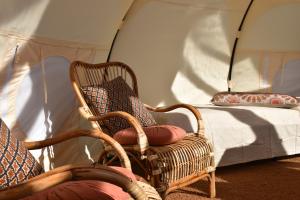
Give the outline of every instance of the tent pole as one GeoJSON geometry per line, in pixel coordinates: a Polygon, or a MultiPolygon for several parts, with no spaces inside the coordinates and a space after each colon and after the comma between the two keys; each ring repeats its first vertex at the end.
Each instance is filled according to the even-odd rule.
{"type": "Polygon", "coordinates": [[[235,55],[236,49],[242,28],[247,15],[254,1],[255,0],[251,0],[244,14],[238,30],[235,40],[231,55],[230,64],[228,75],[227,81],[228,85],[228,92],[231,92],[232,85],[231,81],[232,77],[232,72],[233,66],[235,55]]]}
{"type": "Polygon", "coordinates": [[[112,52],[114,45],[119,33],[121,28],[125,21],[127,17],[129,12],[133,6],[136,0],[134,0],[129,7],[124,16],[121,23],[118,28],[112,42],[109,52],[106,62],[109,62],[111,57],[112,52]]]}

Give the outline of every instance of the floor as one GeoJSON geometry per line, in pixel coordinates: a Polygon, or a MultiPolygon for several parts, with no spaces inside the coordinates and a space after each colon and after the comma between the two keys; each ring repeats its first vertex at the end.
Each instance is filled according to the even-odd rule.
{"type": "MultiPolygon", "coordinates": [[[[216,175],[217,176],[216,183],[217,196],[215,200],[268,200],[295,200],[300,199],[300,155],[292,157],[260,161],[239,165],[220,168],[217,168],[216,175]]],[[[200,181],[190,186],[176,191],[168,195],[167,200],[205,200],[210,199],[207,194],[208,188],[207,181],[200,181]]]]}

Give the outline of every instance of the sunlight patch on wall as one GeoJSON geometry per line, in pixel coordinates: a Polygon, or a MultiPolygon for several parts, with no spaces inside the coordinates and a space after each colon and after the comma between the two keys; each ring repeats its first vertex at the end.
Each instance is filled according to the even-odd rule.
{"type": "Polygon", "coordinates": [[[178,101],[183,102],[193,103],[198,102],[202,99],[205,95],[202,90],[198,89],[190,80],[190,79],[186,77],[184,73],[180,72],[178,72],[175,77],[171,90],[178,101]],[[199,101],[190,101],[193,100],[196,99],[199,101]]]}
{"type": "MultiPolygon", "coordinates": [[[[206,11],[206,18],[199,18],[193,29],[190,30],[185,40],[183,48],[183,58],[185,62],[185,67],[180,71],[190,78],[194,85],[194,89],[190,88],[187,90],[190,94],[196,92],[201,94],[201,98],[193,99],[188,100],[191,102],[204,103],[208,103],[213,95],[217,92],[226,90],[226,82],[230,56],[231,46],[230,41],[233,29],[233,24],[229,24],[226,12],[214,12],[206,11]]],[[[182,82],[181,84],[177,84],[178,86],[185,87],[186,82],[182,82]]],[[[186,92],[181,94],[185,96],[186,92]]],[[[178,96],[178,93],[173,95],[178,96]]],[[[176,83],[172,84],[176,86],[176,83]]]]}
{"type": "Polygon", "coordinates": [[[221,89],[222,87],[220,88],[220,84],[224,84],[226,79],[228,67],[227,66],[220,58],[219,60],[217,55],[213,55],[213,53],[208,57],[206,54],[205,50],[201,48],[196,44],[192,38],[187,38],[185,42],[184,51],[183,49],[184,58],[187,64],[186,68],[187,67],[191,69],[195,75],[196,76],[200,79],[201,79],[216,90],[221,89]]]}
{"type": "Polygon", "coordinates": [[[267,81],[267,80],[262,81],[261,79],[260,81],[260,76],[259,72],[260,72],[259,66],[260,66],[261,59],[260,55],[254,55],[256,54],[251,55],[247,54],[239,54],[236,59],[240,61],[234,65],[232,77],[233,77],[232,81],[233,91],[243,92],[246,91],[254,91],[260,88],[269,88],[270,86],[267,81]]]}

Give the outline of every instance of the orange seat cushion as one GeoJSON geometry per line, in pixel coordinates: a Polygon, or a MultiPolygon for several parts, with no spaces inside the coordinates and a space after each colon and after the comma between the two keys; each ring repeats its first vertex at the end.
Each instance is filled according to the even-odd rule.
{"type": "MultiPolygon", "coordinates": [[[[182,139],[186,136],[186,131],[179,127],[171,125],[159,125],[155,126],[145,127],[143,129],[148,139],[149,144],[154,146],[158,146],[171,144],[176,142],[182,139]]],[[[126,145],[132,145],[137,144],[137,136],[136,131],[132,128],[128,128],[117,132],[113,137],[117,141],[121,144],[126,145]]]]}
{"type": "MultiPolygon", "coordinates": [[[[115,185],[105,182],[94,180],[84,180],[80,181],[71,181],[60,184],[56,186],[35,194],[22,199],[23,200],[100,200],[98,199],[105,200],[127,200],[130,198],[129,194],[125,192],[119,187],[115,185]]],[[[122,174],[132,179],[132,180],[136,180],[134,174],[128,170],[124,168],[118,167],[112,167],[122,174]]]]}

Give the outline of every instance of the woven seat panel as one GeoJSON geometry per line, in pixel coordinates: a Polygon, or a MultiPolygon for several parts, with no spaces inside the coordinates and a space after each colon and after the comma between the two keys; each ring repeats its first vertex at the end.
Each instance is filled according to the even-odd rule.
{"type": "Polygon", "coordinates": [[[187,136],[179,142],[170,145],[157,147],[151,147],[156,153],[158,157],[157,162],[157,168],[160,168],[162,172],[160,179],[163,184],[169,184],[171,183],[200,172],[207,171],[205,172],[211,171],[212,167],[214,167],[213,158],[213,150],[210,144],[206,139],[202,137],[198,137],[193,134],[188,136],[187,136]]]}

